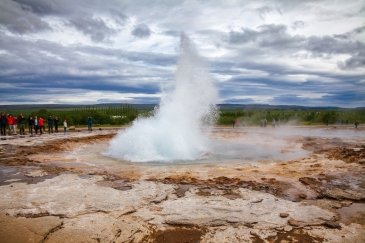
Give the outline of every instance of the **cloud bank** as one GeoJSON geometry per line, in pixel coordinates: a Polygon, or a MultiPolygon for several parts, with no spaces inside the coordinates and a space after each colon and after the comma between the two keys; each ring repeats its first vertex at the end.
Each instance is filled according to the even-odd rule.
{"type": "Polygon", "coordinates": [[[113,0],[105,2],[94,0],[71,1],[67,0],[39,0],[35,1],[17,0],[2,0],[0,6],[0,104],[37,103],[81,103],[86,104],[112,102],[141,103],[157,103],[160,97],[160,89],[172,83],[178,53],[179,36],[182,31],[186,32],[195,43],[200,54],[205,58],[220,93],[221,103],[263,103],[276,105],[285,104],[316,106],[333,106],[350,107],[365,106],[365,24],[363,16],[365,9],[364,1],[244,1],[160,1],[156,2],[144,0],[128,1],[113,0]]]}

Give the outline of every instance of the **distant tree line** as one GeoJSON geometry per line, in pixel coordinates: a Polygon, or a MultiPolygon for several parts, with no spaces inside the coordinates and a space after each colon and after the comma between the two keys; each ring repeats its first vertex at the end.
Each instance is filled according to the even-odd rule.
{"type": "Polygon", "coordinates": [[[276,109],[264,110],[260,109],[254,110],[245,110],[241,109],[231,110],[223,110],[220,111],[218,124],[223,125],[231,125],[235,123],[246,125],[259,125],[261,121],[265,119],[269,123],[273,122],[284,124],[288,123],[304,125],[318,125],[322,124],[327,125],[333,124],[344,125],[354,124],[356,121],[360,123],[365,123],[365,109],[355,109],[333,110],[290,110],[286,109],[284,110],[276,109]]]}
{"type": "MultiPolygon", "coordinates": [[[[341,125],[352,124],[356,121],[360,123],[365,123],[365,109],[335,109],[331,110],[325,109],[310,110],[292,109],[252,109],[232,108],[234,109],[220,108],[217,120],[217,125],[231,125],[235,123],[250,126],[257,126],[265,119],[269,124],[274,121],[279,124],[284,124],[288,123],[305,125],[336,124],[341,125]]],[[[94,125],[128,125],[138,117],[144,116],[150,116],[154,113],[153,106],[141,108],[133,105],[125,104],[120,105],[102,106],[101,105],[93,106],[85,106],[66,108],[55,108],[47,109],[43,108],[38,110],[24,110],[20,109],[12,110],[4,110],[5,113],[9,113],[15,115],[22,113],[26,118],[30,116],[41,116],[45,118],[50,116],[54,117],[57,116],[60,120],[67,119],[68,125],[79,126],[87,125],[87,121],[88,117],[92,117],[94,125]]]]}
{"type": "Polygon", "coordinates": [[[50,116],[55,117],[57,116],[60,120],[67,119],[68,124],[76,126],[87,125],[87,121],[88,117],[91,117],[94,125],[123,125],[128,124],[135,120],[139,114],[143,114],[145,112],[142,110],[138,110],[132,106],[127,104],[125,104],[118,106],[96,106],[80,107],[61,109],[45,109],[43,108],[39,110],[8,110],[4,112],[12,114],[11,113],[16,115],[22,113],[26,117],[32,116],[32,117],[36,116],[45,118],[50,116]]]}

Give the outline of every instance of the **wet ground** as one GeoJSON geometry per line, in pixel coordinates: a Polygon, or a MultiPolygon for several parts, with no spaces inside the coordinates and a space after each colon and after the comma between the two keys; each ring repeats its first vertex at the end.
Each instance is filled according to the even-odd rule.
{"type": "Polygon", "coordinates": [[[104,155],[108,142],[118,131],[112,130],[44,135],[36,137],[9,137],[0,142],[0,242],[62,242],[66,239],[75,242],[365,242],[365,129],[361,128],[356,130],[350,127],[283,127],[278,129],[238,128],[214,128],[212,135],[214,151],[195,161],[181,161],[174,163],[135,163],[110,158],[104,155]]]}

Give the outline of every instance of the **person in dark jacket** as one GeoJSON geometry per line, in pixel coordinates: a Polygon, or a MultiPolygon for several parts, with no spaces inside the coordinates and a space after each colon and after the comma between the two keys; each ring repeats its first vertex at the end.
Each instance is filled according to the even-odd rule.
{"type": "Polygon", "coordinates": [[[26,122],[24,117],[22,113],[18,116],[17,121],[19,125],[19,129],[20,135],[25,135],[25,124],[26,122]]]}
{"type": "Polygon", "coordinates": [[[90,131],[92,131],[92,127],[93,121],[91,117],[88,117],[87,122],[89,132],[90,131]]]}
{"type": "Polygon", "coordinates": [[[356,120],[354,124],[356,129],[357,127],[358,129],[359,124],[360,123],[356,120]]]}
{"type": "Polygon", "coordinates": [[[53,120],[52,116],[49,116],[47,120],[48,126],[48,131],[49,135],[51,133],[53,133],[53,120]]]}
{"type": "Polygon", "coordinates": [[[54,123],[55,132],[58,133],[58,126],[59,120],[57,116],[54,118],[53,124],[54,123]]]}
{"type": "Polygon", "coordinates": [[[0,126],[1,136],[5,136],[6,134],[7,118],[4,112],[2,112],[0,118],[0,126]]]}
{"type": "Polygon", "coordinates": [[[33,117],[31,116],[29,116],[28,121],[28,125],[29,133],[32,137],[33,135],[34,121],[33,117]]]}

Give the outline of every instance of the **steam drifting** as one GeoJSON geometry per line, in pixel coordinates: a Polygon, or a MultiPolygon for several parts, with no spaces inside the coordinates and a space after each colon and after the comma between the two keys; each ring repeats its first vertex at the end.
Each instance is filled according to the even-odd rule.
{"type": "Polygon", "coordinates": [[[113,157],[136,162],[160,161],[191,160],[199,159],[204,154],[209,152],[209,142],[207,133],[202,131],[203,123],[209,123],[212,119],[215,109],[215,105],[218,99],[218,93],[202,61],[199,57],[193,45],[187,36],[183,34],[181,37],[181,53],[177,65],[174,87],[164,93],[160,103],[160,107],[151,118],[142,118],[135,121],[131,127],[119,133],[110,143],[107,154],[113,157]]]}

